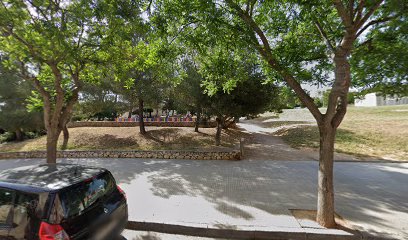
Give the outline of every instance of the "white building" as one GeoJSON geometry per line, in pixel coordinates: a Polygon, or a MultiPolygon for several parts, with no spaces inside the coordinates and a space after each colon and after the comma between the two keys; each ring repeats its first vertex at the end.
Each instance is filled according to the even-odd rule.
{"type": "Polygon", "coordinates": [[[355,98],[355,106],[368,107],[379,106],[400,105],[404,104],[408,104],[408,97],[397,97],[388,95],[384,97],[384,96],[377,95],[376,93],[369,93],[362,98],[360,99],[355,98]]]}

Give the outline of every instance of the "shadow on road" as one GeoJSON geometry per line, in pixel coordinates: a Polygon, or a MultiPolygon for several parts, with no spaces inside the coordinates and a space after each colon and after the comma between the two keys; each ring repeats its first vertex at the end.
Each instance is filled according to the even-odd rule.
{"type": "MultiPolygon", "coordinates": [[[[235,219],[248,222],[257,220],[261,216],[271,216],[291,217],[288,209],[316,209],[317,179],[318,162],[305,161],[205,161],[171,160],[115,159],[70,159],[62,162],[78,163],[108,168],[121,184],[131,184],[142,176],[146,178],[142,184],[149,184],[152,198],[165,199],[170,201],[177,196],[187,199],[198,197],[209,203],[213,210],[219,213],[218,224],[228,224],[224,219],[235,219]]],[[[408,181],[408,164],[376,163],[335,163],[335,181],[336,211],[346,219],[364,227],[366,231],[377,236],[407,238],[408,220],[407,216],[408,210],[408,185],[404,184],[408,181]]],[[[9,160],[0,162],[1,169],[37,163],[41,160],[9,160]]],[[[182,201],[179,205],[180,212],[186,209],[182,201]]],[[[139,189],[134,189],[136,196],[139,189]]],[[[200,204],[194,208],[201,208],[200,204]]],[[[149,209],[154,213],[155,209],[149,209]]]]}

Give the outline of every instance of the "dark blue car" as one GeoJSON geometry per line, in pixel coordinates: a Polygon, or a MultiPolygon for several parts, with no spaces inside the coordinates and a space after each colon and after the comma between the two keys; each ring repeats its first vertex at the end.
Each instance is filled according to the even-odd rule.
{"type": "Polygon", "coordinates": [[[97,240],[108,239],[116,239],[126,226],[128,218],[128,212],[125,194],[117,185],[111,173],[105,169],[78,165],[64,164],[45,164],[0,171],[0,239],[61,240],[93,239],[97,240]]]}

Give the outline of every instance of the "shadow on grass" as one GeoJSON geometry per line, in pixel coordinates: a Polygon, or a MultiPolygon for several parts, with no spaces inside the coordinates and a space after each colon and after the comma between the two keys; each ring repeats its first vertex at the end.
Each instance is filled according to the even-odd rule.
{"type": "MultiPolygon", "coordinates": [[[[0,144],[0,152],[10,152],[19,151],[26,148],[29,145],[33,142],[37,141],[37,139],[26,139],[28,140],[20,141],[15,141],[7,142],[0,144]]],[[[41,147],[34,147],[33,149],[29,149],[32,150],[36,151],[39,150],[45,150],[45,140],[44,143],[41,147]]],[[[46,137],[41,137],[44,138],[46,137]]]]}
{"type": "Polygon", "coordinates": [[[285,126],[298,125],[305,125],[303,124],[311,125],[309,124],[315,125],[315,123],[314,122],[302,121],[270,121],[268,122],[258,122],[257,125],[268,128],[277,128],[285,126]]]}
{"type": "Polygon", "coordinates": [[[180,129],[170,128],[162,128],[164,129],[151,130],[147,131],[147,134],[145,135],[147,138],[162,144],[176,142],[181,136],[180,132],[182,131],[180,129]]]}
{"type": "MultiPolygon", "coordinates": [[[[341,153],[353,155],[362,158],[374,159],[387,160],[386,158],[380,157],[376,154],[369,154],[366,150],[371,148],[375,148],[379,147],[371,144],[374,141],[368,137],[360,135],[348,130],[342,129],[337,129],[335,151],[341,153]]],[[[299,149],[300,148],[310,148],[319,149],[319,144],[320,138],[318,128],[317,126],[299,126],[297,127],[290,127],[278,130],[274,135],[279,136],[287,143],[292,147],[299,149]]]]}
{"type": "Polygon", "coordinates": [[[80,139],[76,139],[74,143],[68,142],[69,149],[76,149],[80,148],[89,149],[111,149],[130,148],[128,147],[136,148],[139,146],[136,139],[132,137],[128,137],[124,138],[109,134],[100,135],[88,134],[84,134],[80,139]]]}
{"type": "Polygon", "coordinates": [[[171,128],[164,128],[162,129],[152,130],[148,131],[144,137],[157,143],[158,143],[157,149],[182,150],[188,150],[211,149],[217,149],[221,148],[230,147],[234,145],[229,143],[235,141],[228,137],[222,141],[222,147],[215,146],[215,137],[207,133],[201,132],[195,133],[192,128],[188,130],[192,131],[185,133],[185,129],[171,128]]]}

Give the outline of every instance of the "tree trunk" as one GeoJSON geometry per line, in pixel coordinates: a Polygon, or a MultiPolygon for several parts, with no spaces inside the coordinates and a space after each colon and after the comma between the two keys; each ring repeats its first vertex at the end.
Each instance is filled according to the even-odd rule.
{"type": "Polygon", "coordinates": [[[334,215],[335,212],[334,207],[334,197],[333,174],[333,168],[334,146],[336,131],[330,124],[326,124],[326,126],[319,126],[320,140],[319,160],[318,183],[318,191],[317,214],[317,222],[321,225],[328,228],[332,228],[336,226],[334,215]]]}
{"type": "Polygon", "coordinates": [[[195,130],[193,131],[198,132],[199,132],[199,126],[201,118],[201,112],[199,111],[197,111],[197,116],[195,124],[195,130]]]}
{"type": "Polygon", "coordinates": [[[23,133],[20,128],[19,128],[15,130],[15,137],[16,141],[22,141],[23,139],[23,133]]]}
{"type": "Polygon", "coordinates": [[[147,134],[146,133],[144,122],[143,115],[144,103],[143,99],[139,98],[139,120],[140,118],[139,123],[140,133],[143,135],[147,134]]]}
{"type": "Polygon", "coordinates": [[[222,122],[223,122],[221,117],[217,117],[216,119],[217,123],[217,129],[215,139],[216,143],[216,147],[217,146],[221,145],[221,134],[223,125],[222,122]]]}
{"type": "Polygon", "coordinates": [[[131,118],[132,116],[133,106],[130,106],[128,116],[128,118],[131,118]]]}
{"type": "Polygon", "coordinates": [[[66,123],[63,127],[63,143],[61,149],[64,150],[67,148],[69,137],[69,133],[66,123]]]}
{"type": "Polygon", "coordinates": [[[47,159],[46,159],[48,164],[56,164],[57,154],[57,144],[60,133],[60,131],[55,132],[48,129],[47,132],[47,141],[46,145],[47,151],[47,159]]]}

